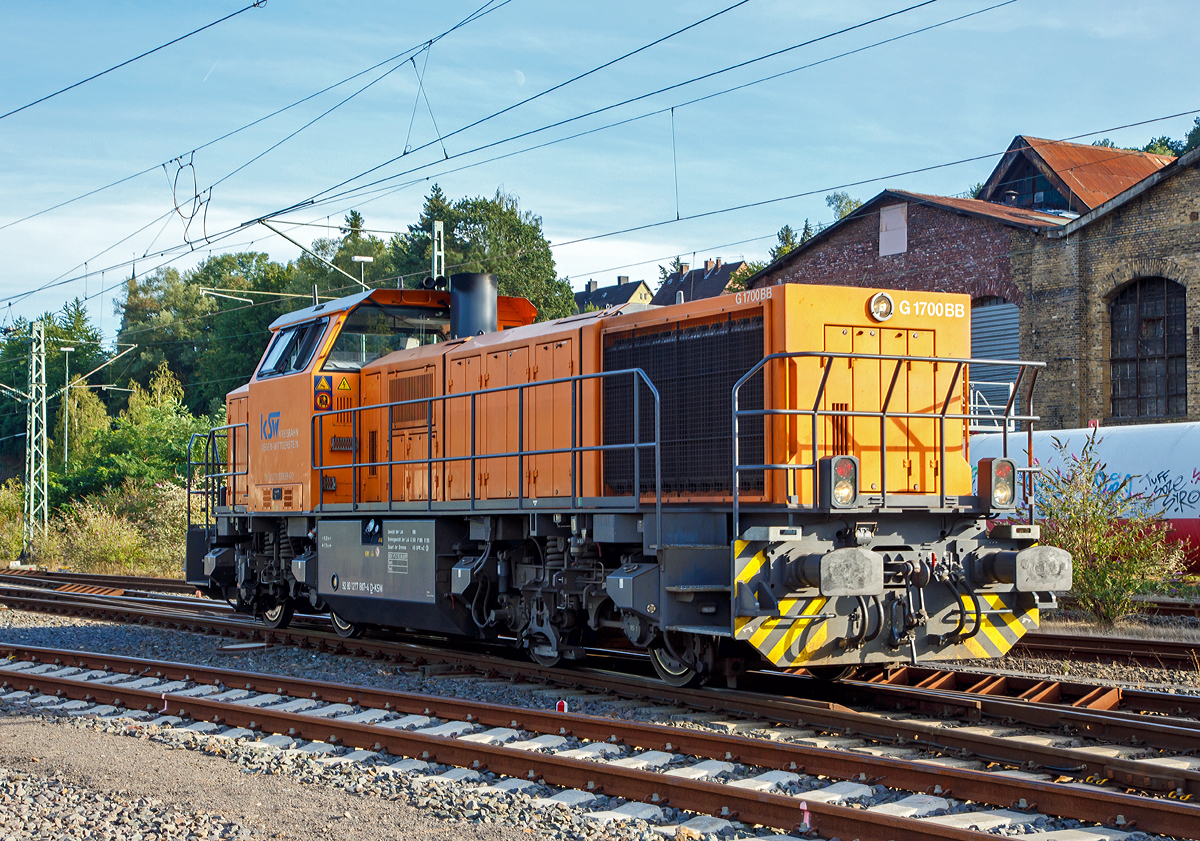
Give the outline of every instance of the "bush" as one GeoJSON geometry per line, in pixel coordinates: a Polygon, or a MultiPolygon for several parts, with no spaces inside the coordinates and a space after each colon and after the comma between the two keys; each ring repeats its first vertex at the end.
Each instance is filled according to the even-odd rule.
{"type": "Polygon", "coordinates": [[[11,479],[0,486],[0,561],[5,565],[19,557],[23,548],[23,525],[24,501],[22,485],[15,479],[11,479]]]}
{"type": "Polygon", "coordinates": [[[45,535],[34,538],[34,554],[40,564],[99,574],[149,575],[160,577],[181,577],[186,540],[186,490],[169,483],[155,484],[141,480],[127,480],[118,488],[111,488],[64,507],[53,519],[45,535]]]}
{"type": "Polygon", "coordinates": [[[1129,489],[1133,476],[1114,483],[1096,454],[1097,432],[1093,432],[1078,454],[1068,453],[1063,442],[1053,439],[1063,466],[1052,473],[1042,473],[1038,483],[1043,542],[1070,551],[1074,566],[1072,594],[1081,607],[1102,624],[1111,626],[1117,619],[1134,611],[1133,596],[1148,579],[1165,579],[1183,572],[1187,546],[1168,540],[1169,525],[1155,510],[1158,497],[1135,494],[1129,489]]]}

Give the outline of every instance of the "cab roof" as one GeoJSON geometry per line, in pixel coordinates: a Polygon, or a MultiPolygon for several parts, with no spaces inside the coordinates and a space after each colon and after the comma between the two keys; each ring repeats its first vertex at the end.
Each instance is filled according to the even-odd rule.
{"type": "Polygon", "coordinates": [[[282,327],[344,312],[371,298],[381,303],[392,304],[405,304],[436,307],[447,307],[449,303],[449,294],[441,291],[419,290],[370,289],[355,294],[327,301],[282,315],[269,325],[270,330],[276,330],[282,327]]]}

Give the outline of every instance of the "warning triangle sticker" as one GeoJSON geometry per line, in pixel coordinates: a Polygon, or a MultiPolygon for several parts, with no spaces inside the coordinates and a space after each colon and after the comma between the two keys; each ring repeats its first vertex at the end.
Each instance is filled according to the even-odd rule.
{"type": "Polygon", "coordinates": [[[352,390],[347,377],[344,376],[338,386],[338,390],[352,390]]]}
{"type": "Polygon", "coordinates": [[[332,390],[332,384],[329,377],[322,376],[317,378],[316,390],[332,390]]]}

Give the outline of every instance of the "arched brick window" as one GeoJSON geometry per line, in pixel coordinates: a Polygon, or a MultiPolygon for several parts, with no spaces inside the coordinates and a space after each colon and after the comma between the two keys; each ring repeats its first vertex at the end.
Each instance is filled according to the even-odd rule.
{"type": "Polygon", "coordinates": [[[1186,416],[1186,319],[1184,286],[1165,278],[1153,277],[1136,280],[1123,289],[1111,302],[1111,414],[1118,418],[1186,416]]]}

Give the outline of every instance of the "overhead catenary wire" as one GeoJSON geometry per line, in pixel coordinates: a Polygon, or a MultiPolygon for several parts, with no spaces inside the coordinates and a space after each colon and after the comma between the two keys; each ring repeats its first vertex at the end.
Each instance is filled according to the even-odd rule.
{"type": "MultiPolygon", "coordinates": [[[[517,139],[652,96],[760,62],[873,24],[937,2],[939,0],[924,0],[920,3],[807,40],[673,85],[562,121],[511,137],[506,140],[517,139]]],[[[445,135],[440,139],[445,140],[482,124],[593,74],[744,5],[748,0],[741,1],[649,43],[487,116],[480,118],[445,135]]],[[[267,215],[268,218],[311,204],[317,199],[401,159],[405,155],[398,155],[374,166],[288,207],[267,215]]],[[[432,141],[413,150],[417,151],[431,145],[432,141]]],[[[495,144],[488,144],[480,148],[489,148],[495,144]]]]}
{"type": "MultiPolygon", "coordinates": [[[[936,2],[938,0],[924,0],[926,1],[916,5],[872,19],[872,20],[850,26],[832,33],[829,33],[807,41],[800,44],[778,50],[768,54],[767,56],[763,56],[743,62],[733,66],[734,68],[748,65],[754,63],[763,59],[763,58],[788,52],[811,43],[815,43],[845,32],[851,31],[881,20],[898,15],[911,10],[936,2]]],[[[665,36],[650,44],[640,48],[608,62],[606,64],[578,76],[574,77],[574,79],[561,83],[553,88],[547,90],[525,100],[522,102],[527,102],[553,90],[560,88],[574,81],[589,75],[597,70],[611,65],[625,58],[649,47],[655,44],[660,43],[668,38],[673,37],[678,34],[683,32],[717,16],[733,9],[742,4],[740,3],[733,5],[722,11],[689,25],[667,36],[665,36]]],[[[480,151],[478,150],[489,148],[503,142],[507,142],[507,140],[516,139],[545,129],[553,126],[560,125],[564,122],[570,122],[583,117],[584,116],[588,116],[593,113],[600,113],[596,111],[587,114],[556,123],[541,129],[537,129],[531,132],[526,132],[507,139],[503,141],[499,141],[495,143],[488,144],[471,151],[480,151]]],[[[952,19],[932,26],[926,27],[920,30],[916,30],[917,32],[922,31],[926,31],[941,25],[963,19],[972,15],[977,14],[1015,2],[1017,0],[1004,0],[1006,1],[996,5],[964,15],[952,19]]],[[[249,225],[256,223],[258,219],[250,220],[242,225],[229,230],[234,232],[249,225]]],[[[714,72],[698,78],[707,78],[727,71],[733,68],[725,68],[725,69],[714,72]]],[[[680,86],[684,84],[688,84],[692,81],[696,81],[696,78],[688,82],[680,83],[676,85],[669,86],[668,88],[661,89],[659,92],[663,90],[669,90],[680,86]]],[[[636,101],[652,94],[647,94],[625,101],[627,102],[636,101]]],[[[615,105],[605,107],[599,111],[608,110],[609,110],[613,107],[616,107],[623,103],[618,103],[615,105]]],[[[390,180],[408,173],[402,173],[395,176],[390,176],[386,179],[382,180],[390,180]]],[[[339,197],[329,197],[322,201],[329,201],[339,197]]],[[[206,235],[205,238],[206,242],[211,242],[211,238],[206,235]]],[[[258,217],[261,218],[272,218],[272,214],[264,217],[258,217]]],[[[364,186],[357,189],[362,189],[372,185],[362,185],[364,186]]],[[[510,106],[509,110],[514,107],[523,103],[518,103],[514,106],[510,106]]],[[[880,42],[881,43],[888,43],[886,42],[897,39],[888,39],[888,41],[880,42]]],[[[504,0],[505,3],[512,1],[510,0],[504,0]]],[[[453,157],[459,157],[462,155],[456,155],[453,157]]],[[[356,191],[348,191],[348,193],[352,193],[356,191]]],[[[10,300],[8,299],[0,299],[0,301],[5,300],[10,300]]],[[[191,246],[191,243],[187,243],[188,246],[191,246]]],[[[423,167],[418,167],[417,169],[425,168],[423,167]]],[[[415,170],[410,170],[409,172],[417,171],[415,170]]],[[[662,113],[662,111],[658,111],[657,113],[662,113]]],[[[542,146],[550,144],[546,144],[541,144],[542,146]]],[[[465,155],[470,153],[461,153],[465,155]]],[[[916,33],[908,33],[912,35],[916,33]]],[[[902,38],[906,36],[898,36],[902,38]]],[[[860,48],[859,52],[864,48],[860,48]]],[[[162,252],[166,254],[170,252],[162,252]]],[[[742,1],[746,3],[746,0],[742,1]]],[[[584,133],[590,133],[589,131],[584,133]]],[[[539,148],[538,146],[533,148],[539,148]]],[[[78,266],[74,267],[78,269],[78,266]]],[[[453,134],[458,132],[454,132],[453,134]]]]}
{"type": "MultiPolygon", "coordinates": [[[[822,189],[789,194],[785,196],[761,200],[757,202],[731,206],[727,208],[703,212],[699,214],[684,217],[679,220],[670,220],[655,222],[602,234],[598,234],[564,242],[558,242],[555,246],[572,245],[596,239],[603,239],[615,235],[664,226],[673,221],[687,221],[750,208],[780,202],[790,199],[806,197],[823,192],[831,192],[854,186],[861,186],[873,182],[896,178],[901,176],[927,172],[938,169],[955,166],[960,166],[960,164],[974,162],[998,155],[1003,155],[1005,150],[998,152],[986,152],[986,154],[973,156],[954,161],[946,162],[925,167],[910,169],[897,173],[892,173],[859,180],[836,186],[820,188],[822,189]]],[[[1150,125],[1154,122],[1169,120],[1200,113],[1200,109],[1190,109],[1184,111],[1148,119],[1131,122],[1118,126],[1113,126],[1100,130],[1081,133],[1062,139],[1067,140],[1074,140],[1122,130],[1129,128],[1150,125]]],[[[0,302],[17,300],[22,299],[31,294],[69,282],[77,281],[79,277],[66,278],[66,280],[60,280],[61,276],[55,280],[40,287],[0,300],[0,302]]],[[[216,241],[224,239],[257,222],[257,219],[240,224],[216,235],[209,241],[216,241]]],[[[160,257],[170,253],[181,251],[180,245],[151,255],[151,257],[160,257]]],[[[131,261],[110,266],[108,270],[115,270],[131,264],[131,261]]],[[[1139,152],[1131,151],[1123,151],[1122,154],[1126,155],[1139,154],[1139,152]]],[[[1008,0],[1002,4],[987,8],[993,8],[1007,4],[1015,0],[1008,0]]],[[[290,224],[313,224],[315,223],[290,222],[290,224]]],[[[182,252],[190,251],[191,247],[183,247],[182,252]]],[[[401,233],[399,232],[371,232],[375,233],[401,233]]],[[[987,11],[986,9],[971,14],[987,11]]],[[[106,291],[114,288],[109,286],[106,291]]]]}
{"type": "MultiPolygon", "coordinates": [[[[314,201],[307,208],[354,198],[356,204],[363,205],[362,197],[375,194],[371,201],[429,180],[502,160],[639,121],[757,85],[926,32],[1015,3],[1018,0],[1004,0],[995,4],[828,57],[665,107],[558,138],[421,177],[394,186],[379,188],[382,184],[415,173],[444,161],[436,161],[406,170],[334,196],[314,201]]],[[[541,131],[594,115],[600,112],[592,111],[563,121],[488,143],[450,156],[450,160],[468,156],[541,131]]],[[[645,97],[644,95],[631,100],[624,100],[600,110],[606,111],[645,97]]]]}
{"type": "Polygon", "coordinates": [[[259,8],[266,5],[266,0],[256,0],[256,2],[159,46],[144,52],[136,56],[54,92],[0,115],[0,120],[4,119],[76,88],[160,51],[190,37],[220,24],[254,8],[259,8]]]}
{"type": "MultiPolygon", "coordinates": [[[[190,155],[221,142],[290,110],[390,63],[404,60],[409,54],[446,37],[460,28],[481,18],[509,4],[512,0],[489,0],[483,5],[453,26],[430,39],[377,63],[278,109],[229,131],[195,147],[190,155]]],[[[6,223],[0,226],[0,231],[82,200],[145,175],[181,158],[189,152],[148,167],[104,185],[6,223]]]]}

